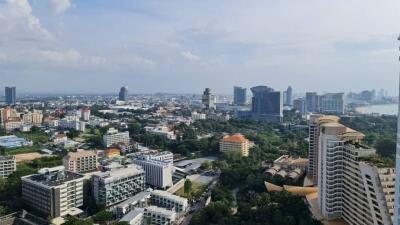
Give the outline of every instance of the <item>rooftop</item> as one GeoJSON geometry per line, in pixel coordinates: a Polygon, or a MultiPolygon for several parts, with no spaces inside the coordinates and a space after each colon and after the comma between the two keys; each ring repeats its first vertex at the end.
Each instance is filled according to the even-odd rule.
{"type": "Polygon", "coordinates": [[[222,140],[223,142],[227,142],[242,143],[247,141],[247,139],[241,134],[236,134],[232,135],[228,135],[224,136],[222,140]]]}
{"type": "Polygon", "coordinates": [[[83,175],[75,173],[61,169],[61,167],[56,167],[52,168],[45,168],[40,170],[38,174],[29,175],[21,178],[32,181],[36,183],[51,187],[60,185],[64,183],[84,177],[83,175]]]}
{"type": "Polygon", "coordinates": [[[380,155],[376,154],[375,155],[368,157],[360,157],[360,160],[372,165],[373,165],[379,168],[394,168],[395,166],[395,160],[391,158],[385,157],[381,157],[380,155]]]}

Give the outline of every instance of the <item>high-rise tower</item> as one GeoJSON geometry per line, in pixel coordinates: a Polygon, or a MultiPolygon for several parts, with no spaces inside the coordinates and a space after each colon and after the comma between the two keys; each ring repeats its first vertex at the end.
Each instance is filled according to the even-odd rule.
{"type": "Polygon", "coordinates": [[[126,101],[128,96],[128,87],[126,86],[122,86],[124,87],[121,87],[119,94],[119,100],[122,101],[126,101]]]}
{"type": "Polygon", "coordinates": [[[16,87],[5,87],[5,101],[7,105],[15,105],[16,103],[16,87]]]}

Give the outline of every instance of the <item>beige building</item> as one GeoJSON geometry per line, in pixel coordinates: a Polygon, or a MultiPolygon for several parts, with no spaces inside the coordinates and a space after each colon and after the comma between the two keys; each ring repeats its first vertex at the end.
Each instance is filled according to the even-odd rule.
{"type": "Polygon", "coordinates": [[[241,134],[235,134],[233,135],[228,135],[224,136],[222,140],[220,142],[220,151],[225,153],[228,152],[237,152],[241,154],[241,156],[246,157],[249,155],[249,141],[241,134]]]}
{"type": "Polygon", "coordinates": [[[22,116],[23,123],[26,124],[36,125],[37,126],[42,124],[43,118],[43,114],[39,112],[28,112],[22,116]]]}
{"type": "Polygon", "coordinates": [[[97,155],[95,151],[90,151],[80,150],[82,151],[73,152],[69,152],[67,156],[65,156],[63,160],[63,164],[66,170],[71,172],[80,173],[89,172],[97,170],[97,155]]]}
{"type": "Polygon", "coordinates": [[[317,144],[318,146],[318,168],[317,172],[318,190],[318,207],[325,219],[330,220],[343,219],[350,225],[392,225],[392,218],[393,214],[395,174],[394,173],[394,162],[384,160],[376,154],[376,150],[362,144],[363,134],[347,127],[337,122],[328,122],[320,125],[317,144]]]}

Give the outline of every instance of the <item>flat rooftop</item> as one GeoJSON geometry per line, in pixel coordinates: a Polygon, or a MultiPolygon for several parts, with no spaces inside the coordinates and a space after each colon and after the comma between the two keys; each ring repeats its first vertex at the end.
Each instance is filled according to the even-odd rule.
{"type": "Polygon", "coordinates": [[[23,177],[25,179],[30,180],[43,185],[51,187],[60,185],[66,182],[67,182],[85,177],[84,176],[84,175],[79,174],[68,171],[60,171],[56,172],[52,172],[49,174],[35,174],[23,177]]]}

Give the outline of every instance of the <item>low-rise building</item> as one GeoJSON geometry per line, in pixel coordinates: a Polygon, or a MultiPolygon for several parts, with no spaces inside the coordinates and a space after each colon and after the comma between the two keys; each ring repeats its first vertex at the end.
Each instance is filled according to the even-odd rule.
{"type": "Polygon", "coordinates": [[[10,135],[6,136],[1,136],[0,139],[0,146],[2,147],[9,148],[13,148],[25,146],[29,146],[33,145],[33,142],[29,141],[28,142],[25,138],[21,138],[14,135],[10,135]]]}
{"type": "Polygon", "coordinates": [[[83,205],[83,184],[84,176],[79,174],[64,170],[64,167],[47,168],[41,169],[38,174],[31,175],[22,177],[22,196],[25,204],[31,209],[40,213],[46,216],[49,216],[53,218],[68,215],[81,210],[77,209],[83,205]]]}
{"type": "Polygon", "coordinates": [[[228,135],[224,136],[220,142],[220,151],[226,153],[233,152],[240,153],[242,157],[247,157],[249,154],[249,142],[243,135],[239,134],[236,134],[232,135],[228,135]]]}
{"type": "Polygon", "coordinates": [[[176,213],[173,211],[158,207],[154,206],[151,206],[144,208],[144,216],[146,220],[150,220],[152,225],[173,225],[176,220],[176,213]]]}
{"type": "Polygon", "coordinates": [[[91,172],[97,170],[97,155],[95,151],[78,150],[77,152],[69,152],[68,155],[63,158],[63,164],[66,170],[73,172],[80,173],[91,172]]]}
{"type": "Polygon", "coordinates": [[[126,145],[129,145],[130,141],[129,133],[128,131],[122,132],[117,132],[119,131],[113,128],[110,128],[104,136],[103,134],[103,143],[106,148],[107,146],[107,148],[119,143],[122,143],[126,145]]]}
{"type": "Polygon", "coordinates": [[[0,177],[6,178],[7,177],[13,173],[15,170],[16,172],[16,161],[15,156],[0,156],[0,177]]]}
{"type": "Polygon", "coordinates": [[[139,166],[128,165],[122,168],[118,168],[110,171],[94,173],[92,177],[92,185],[93,193],[95,200],[98,205],[102,205],[108,207],[116,204],[126,200],[143,191],[145,187],[145,171],[139,166]]]}
{"type": "Polygon", "coordinates": [[[145,191],[143,191],[130,198],[125,201],[120,203],[114,207],[114,213],[117,218],[119,218],[123,217],[127,214],[134,210],[136,208],[143,208],[149,206],[151,196],[151,192],[145,191]]]}
{"type": "Polygon", "coordinates": [[[155,205],[159,207],[166,208],[170,210],[173,210],[178,213],[182,213],[186,211],[188,208],[188,200],[185,198],[175,195],[172,194],[166,191],[159,190],[155,190],[151,192],[151,204],[155,205]]]}

